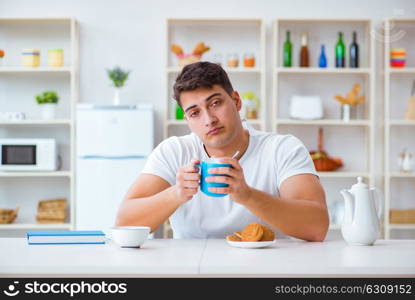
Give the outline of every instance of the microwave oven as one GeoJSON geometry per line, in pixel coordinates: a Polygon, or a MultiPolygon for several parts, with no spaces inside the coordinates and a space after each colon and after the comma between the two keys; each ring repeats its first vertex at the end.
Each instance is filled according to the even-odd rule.
{"type": "Polygon", "coordinates": [[[57,170],[58,158],[56,141],[53,139],[10,139],[0,139],[0,171],[53,171],[57,170]]]}

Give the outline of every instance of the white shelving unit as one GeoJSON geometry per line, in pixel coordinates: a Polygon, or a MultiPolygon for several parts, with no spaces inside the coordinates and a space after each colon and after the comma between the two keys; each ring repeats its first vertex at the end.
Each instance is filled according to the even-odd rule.
{"type": "MultiPolygon", "coordinates": [[[[348,188],[356,181],[356,177],[362,176],[367,183],[373,186],[375,177],[374,169],[375,101],[374,93],[375,61],[374,39],[370,35],[372,28],[372,20],[360,19],[276,19],[273,25],[273,49],[272,128],[282,134],[292,134],[301,139],[309,150],[317,150],[318,127],[324,127],[324,147],[330,156],[343,158],[344,168],[331,172],[319,172],[326,194],[330,211],[343,203],[342,197],[338,191],[343,188],[348,188]],[[324,109],[324,119],[316,120],[300,120],[290,119],[289,112],[290,99],[291,95],[316,95],[322,98],[324,109]],[[358,39],[360,59],[359,68],[334,68],[334,48],[337,41],[337,35],[339,31],[343,32],[346,49],[346,67],[349,62],[348,48],[351,42],[352,32],[356,30],[358,39]],[[341,121],[340,110],[340,105],[333,97],[338,94],[345,95],[351,88],[354,83],[360,83],[366,101],[358,107],[357,118],[347,122],[341,121]],[[308,36],[308,45],[310,57],[310,68],[299,67],[300,37],[301,32],[306,32],[308,36]],[[284,43],[287,29],[291,34],[293,67],[283,67],[282,60],[284,43]],[[318,60],[321,44],[325,45],[325,52],[328,64],[328,68],[318,68],[318,60]],[[351,147],[344,148],[344,143],[349,143],[351,147]],[[343,139],[342,144],[338,143],[338,139],[343,139]],[[355,151],[360,151],[361,155],[357,155],[355,151]]],[[[340,229],[339,223],[332,220],[330,229],[335,231],[340,229]]]]}
{"type": "MultiPolygon", "coordinates": [[[[175,55],[170,50],[171,44],[178,44],[189,54],[197,42],[203,42],[212,49],[202,55],[202,61],[215,61],[213,56],[222,55],[222,66],[228,74],[235,90],[241,94],[252,90],[260,100],[259,119],[247,119],[248,123],[257,129],[265,130],[266,120],[265,70],[266,66],[265,47],[265,25],[262,19],[217,19],[166,19],[166,100],[164,138],[175,135],[182,135],[190,133],[185,120],[175,120],[175,102],[173,98],[173,85],[176,78],[181,69],[178,65],[178,61],[175,55]],[[243,56],[246,51],[255,54],[255,67],[249,68],[243,66],[243,56]],[[226,64],[227,55],[237,53],[239,57],[239,66],[235,68],[229,68],[226,64]]],[[[164,224],[163,237],[171,236],[171,230],[168,224],[164,224]]]]}
{"type": "Polygon", "coordinates": [[[265,72],[265,26],[262,19],[166,19],[166,103],[164,137],[185,134],[189,132],[185,121],[175,120],[175,102],[173,99],[173,88],[174,81],[181,69],[178,65],[178,61],[175,55],[169,50],[172,44],[180,44],[185,52],[190,52],[197,43],[202,41],[212,49],[202,55],[202,60],[207,61],[214,61],[214,56],[220,55],[222,58],[222,66],[228,74],[235,90],[237,90],[240,94],[249,91],[253,91],[259,98],[261,102],[258,119],[251,119],[247,121],[256,128],[265,129],[266,123],[265,72]],[[243,67],[243,53],[248,52],[254,53],[255,57],[255,66],[251,68],[243,67]],[[227,55],[237,53],[239,57],[239,66],[235,68],[229,68],[226,64],[227,55]]]}
{"type": "Polygon", "coordinates": [[[386,238],[415,238],[415,224],[390,224],[390,209],[411,209],[415,208],[415,204],[413,196],[415,192],[415,173],[400,173],[398,163],[398,155],[405,147],[413,154],[415,154],[415,120],[404,120],[405,107],[410,96],[412,84],[415,80],[415,53],[413,49],[415,38],[415,19],[388,19],[384,21],[385,32],[384,33],[384,72],[385,122],[384,131],[385,149],[384,153],[385,169],[384,179],[385,193],[385,232],[386,238]],[[406,48],[407,52],[407,59],[406,66],[402,68],[394,68],[390,66],[390,52],[392,48],[406,48]]]}
{"type": "Polygon", "coordinates": [[[79,88],[78,78],[79,44],[79,29],[76,20],[72,18],[0,18],[0,38],[3,42],[3,46],[6,53],[0,66],[0,111],[20,111],[26,113],[26,119],[21,121],[0,121],[0,138],[56,138],[58,145],[59,153],[62,159],[62,169],[52,172],[0,172],[0,206],[10,208],[20,207],[19,213],[15,221],[11,224],[0,224],[0,235],[19,235],[28,230],[47,229],[57,229],[66,230],[73,229],[75,220],[74,211],[74,194],[75,180],[74,176],[75,158],[75,105],[78,100],[79,88]],[[64,224],[37,224],[35,218],[38,200],[62,197],[68,199],[69,215],[64,224]],[[42,120],[34,96],[46,90],[56,90],[60,98],[57,111],[57,119],[51,120],[42,120]],[[21,67],[20,58],[21,51],[26,48],[36,48],[41,50],[41,66],[36,68],[21,67]],[[64,52],[64,67],[54,68],[47,66],[47,50],[53,48],[62,48],[64,52]]]}

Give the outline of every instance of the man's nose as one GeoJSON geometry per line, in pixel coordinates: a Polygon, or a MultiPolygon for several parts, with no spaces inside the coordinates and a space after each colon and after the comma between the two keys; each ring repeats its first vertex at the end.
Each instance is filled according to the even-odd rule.
{"type": "Polygon", "coordinates": [[[209,126],[216,123],[218,120],[214,113],[207,111],[206,112],[204,115],[204,122],[206,126],[209,126]]]}

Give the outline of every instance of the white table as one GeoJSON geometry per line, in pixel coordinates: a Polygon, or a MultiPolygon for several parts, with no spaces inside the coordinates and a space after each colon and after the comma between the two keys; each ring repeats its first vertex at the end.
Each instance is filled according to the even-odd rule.
{"type": "Polygon", "coordinates": [[[141,249],[121,248],[111,242],[104,245],[28,245],[25,238],[0,238],[0,277],[153,277],[322,277],[415,277],[415,240],[378,240],[374,246],[350,246],[340,240],[315,243],[293,240],[279,240],[271,247],[259,249],[244,249],[231,247],[222,239],[194,240],[182,240],[160,239],[148,240],[141,249]]]}

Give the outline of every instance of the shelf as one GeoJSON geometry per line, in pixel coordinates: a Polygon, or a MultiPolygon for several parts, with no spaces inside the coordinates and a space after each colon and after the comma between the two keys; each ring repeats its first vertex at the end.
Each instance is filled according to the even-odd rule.
{"type": "Polygon", "coordinates": [[[393,74],[415,74],[415,68],[393,68],[387,67],[385,71],[393,74]]]}
{"type": "Polygon", "coordinates": [[[370,176],[369,173],[363,172],[346,172],[348,171],[342,172],[334,171],[332,172],[318,172],[319,177],[324,178],[351,178],[362,177],[367,178],[370,176]]]}
{"type": "Polygon", "coordinates": [[[391,126],[415,126],[415,120],[391,120],[386,122],[387,123],[391,126]]]}
{"type": "Polygon", "coordinates": [[[13,126],[18,125],[16,126],[25,125],[71,125],[72,121],[68,119],[64,119],[46,120],[31,120],[27,119],[29,120],[11,121],[0,121],[0,126],[13,126]]]}
{"type": "Polygon", "coordinates": [[[21,229],[66,229],[70,230],[72,226],[68,223],[60,224],[45,224],[29,223],[17,224],[19,223],[13,224],[14,223],[10,224],[0,224],[0,230],[5,229],[9,230],[14,229],[16,230],[21,229]]]}
{"type": "Polygon", "coordinates": [[[390,178],[415,178],[415,173],[405,173],[395,172],[391,172],[389,175],[390,178]]]}
{"type": "Polygon", "coordinates": [[[389,224],[389,228],[391,229],[398,230],[415,230],[415,224],[389,224]]]}
{"type": "MultiPolygon", "coordinates": [[[[187,121],[185,120],[167,120],[166,123],[167,126],[173,126],[178,125],[182,126],[187,125],[187,121]]],[[[258,119],[254,120],[246,120],[247,123],[251,125],[260,125],[265,121],[258,119]]]]}
{"type": "Polygon", "coordinates": [[[54,67],[38,67],[34,68],[20,67],[0,67],[0,73],[34,73],[38,72],[45,73],[57,73],[55,72],[62,73],[70,73],[73,69],[70,67],[52,68],[54,67]]]}
{"type": "MultiPolygon", "coordinates": [[[[223,67],[223,68],[226,72],[230,74],[243,73],[256,73],[260,74],[261,72],[262,71],[258,68],[246,68],[242,67],[234,68],[229,68],[223,67]]],[[[167,73],[171,74],[172,73],[178,73],[183,69],[179,67],[170,67],[168,68],[167,69],[167,73]]]]}
{"type": "Polygon", "coordinates": [[[331,119],[311,120],[303,120],[285,119],[281,119],[277,121],[276,122],[277,125],[313,125],[318,126],[322,125],[341,126],[368,126],[370,125],[370,121],[366,120],[352,120],[347,122],[340,120],[331,119]]]}
{"type": "Polygon", "coordinates": [[[305,68],[295,67],[280,67],[275,69],[275,73],[286,73],[307,74],[361,74],[370,74],[370,69],[368,68],[321,68],[309,67],[305,68]]]}
{"type": "Polygon", "coordinates": [[[11,172],[13,171],[8,172],[0,171],[0,177],[71,177],[72,175],[70,171],[58,171],[46,172],[48,171],[42,172],[35,172],[37,171],[29,172],[21,172],[17,171],[11,172]]]}

